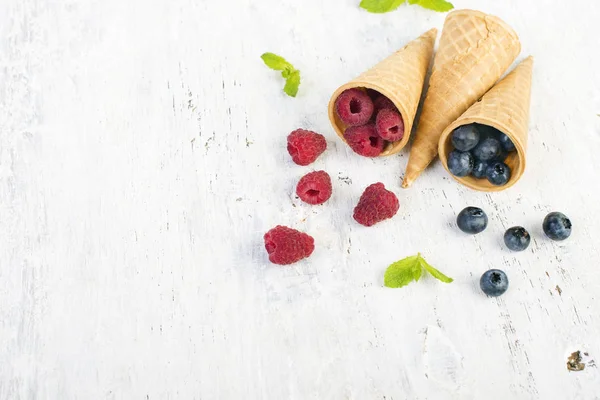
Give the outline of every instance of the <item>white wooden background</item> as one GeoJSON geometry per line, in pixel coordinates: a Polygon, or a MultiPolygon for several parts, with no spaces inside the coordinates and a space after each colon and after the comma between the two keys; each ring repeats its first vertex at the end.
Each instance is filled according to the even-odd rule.
{"type": "Polygon", "coordinates": [[[442,26],[444,15],[408,6],[386,15],[372,15],[357,8],[358,0],[251,1],[165,0],[0,0],[0,399],[600,399],[600,316],[599,173],[600,135],[600,4],[589,0],[454,0],[457,8],[475,8],[501,16],[518,31],[524,47],[519,60],[532,53],[536,58],[530,128],[529,169],[516,187],[499,194],[481,194],[458,186],[437,162],[409,191],[399,188],[408,153],[375,161],[358,157],[336,139],[325,112],[331,91],[429,28],[442,26]],[[310,259],[285,268],[268,264],[261,236],[278,223],[298,228],[316,237],[316,250],[310,259]],[[400,197],[401,209],[395,219],[368,229],[352,221],[352,210],[365,186],[380,180],[400,197]],[[398,291],[381,287],[387,264],[418,252],[456,281],[448,286],[429,278],[398,291]],[[286,135],[298,126],[322,132],[328,138],[329,150],[311,167],[295,166],[285,151],[286,135]],[[334,195],[325,206],[313,207],[301,203],[293,193],[298,178],[314,168],[328,170],[334,181],[334,195]],[[265,50],[282,54],[302,71],[303,82],[296,100],[282,94],[282,80],[258,58],[265,50]],[[491,218],[487,232],[472,238],[456,231],[455,214],[468,204],[482,206],[491,218]],[[543,238],[540,224],[547,211],[563,210],[574,222],[573,236],[558,244],[543,238]],[[512,286],[505,296],[492,300],[478,289],[479,275],[492,266],[506,270],[512,286]],[[502,245],[502,231],[518,223],[530,229],[534,238],[528,252],[510,253],[502,245]],[[565,368],[568,355],[576,349],[588,353],[586,370],[572,373],[565,368]]]}

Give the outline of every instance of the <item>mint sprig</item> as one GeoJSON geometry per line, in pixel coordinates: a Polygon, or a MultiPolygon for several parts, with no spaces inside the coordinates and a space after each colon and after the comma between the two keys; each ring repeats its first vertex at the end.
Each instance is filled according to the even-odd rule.
{"type": "MultiPolygon", "coordinates": [[[[406,3],[406,0],[361,0],[360,7],[372,13],[384,13],[392,11],[396,9],[402,4],[406,3]]],[[[408,0],[408,3],[412,5],[418,5],[427,9],[439,12],[446,12],[454,8],[453,4],[445,0],[408,0]]]]}
{"type": "Polygon", "coordinates": [[[387,269],[384,275],[384,286],[391,288],[399,288],[407,285],[413,281],[417,281],[422,277],[423,269],[437,279],[445,283],[449,283],[453,282],[453,279],[445,275],[425,261],[419,252],[416,256],[411,256],[391,264],[387,269]]]}
{"type": "Polygon", "coordinates": [[[404,4],[406,0],[361,0],[360,7],[370,12],[375,13],[384,13],[395,10],[397,8],[402,4],[404,4]]]}
{"type": "Polygon", "coordinates": [[[286,60],[282,57],[273,53],[267,53],[261,54],[261,58],[268,67],[274,70],[281,71],[281,75],[286,81],[283,91],[291,97],[296,97],[300,83],[300,71],[296,69],[286,60]]]}
{"type": "Polygon", "coordinates": [[[412,5],[418,5],[424,8],[438,12],[446,12],[451,10],[454,8],[453,4],[445,0],[408,0],[408,3],[412,5]]]}

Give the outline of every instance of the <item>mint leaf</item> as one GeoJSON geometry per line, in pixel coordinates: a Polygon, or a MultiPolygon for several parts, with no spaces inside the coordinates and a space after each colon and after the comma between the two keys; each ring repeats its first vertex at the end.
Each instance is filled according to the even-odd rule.
{"type": "Polygon", "coordinates": [[[295,71],[293,67],[290,66],[289,68],[285,68],[282,72],[282,76],[284,79],[288,79],[293,72],[295,71]]]}
{"type": "Polygon", "coordinates": [[[294,70],[293,66],[282,57],[275,54],[267,52],[261,55],[263,62],[270,68],[276,70],[283,70],[281,71],[290,70],[294,70]]]}
{"type": "Polygon", "coordinates": [[[290,96],[292,97],[296,97],[300,83],[300,71],[296,70],[293,70],[290,74],[288,78],[286,79],[286,83],[284,87],[284,92],[290,96]]]}
{"type": "Polygon", "coordinates": [[[405,3],[405,0],[361,0],[360,7],[372,13],[384,13],[395,10],[397,8],[402,4],[405,3]]]}
{"type": "Polygon", "coordinates": [[[414,280],[418,280],[420,278],[422,269],[418,259],[419,256],[411,256],[390,265],[387,269],[384,275],[384,286],[391,288],[399,288],[407,285],[414,280]],[[420,272],[416,272],[417,269],[420,272]]]}
{"type": "Polygon", "coordinates": [[[453,4],[445,0],[407,0],[411,5],[415,4],[427,9],[439,12],[446,12],[454,8],[453,4]]]}
{"type": "Polygon", "coordinates": [[[419,281],[420,277],[421,278],[423,270],[421,263],[415,263],[415,264],[412,269],[412,274],[415,281],[419,281]]]}
{"type": "Polygon", "coordinates": [[[453,279],[445,275],[425,261],[427,260],[425,260],[419,253],[418,258],[419,262],[422,267],[434,277],[439,280],[445,283],[449,283],[453,282],[453,279]]]}
{"type": "Polygon", "coordinates": [[[293,65],[286,61],[284,58],[273,53],[264,53],[260,57],[268,67],[275,70],[282,71],[281,74],[284,79],[286,79],[286,83],[283,90],[287,94],[292,97],[296,97],[300,83],[300,71],[294,68],[293,65]]]}
{"type": "Polygon", "coordinates": [[[420,253],[416,254],[418,255],[405,258],[390,265],[385,272],[384,277],[384,286],[391,288],[399,288],[407,285],[413,281],[418,281],[421,277],[424,269],[437,279],[443,282],[448,283],[454,282],[452,278],[448,277],[427,263],[420,253]]]}

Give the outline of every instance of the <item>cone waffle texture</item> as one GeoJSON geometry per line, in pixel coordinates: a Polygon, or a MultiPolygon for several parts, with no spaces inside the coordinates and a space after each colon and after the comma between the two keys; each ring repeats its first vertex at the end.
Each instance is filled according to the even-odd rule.
{"type": "Polygon", "coordinates": [[[413,143],[402,187],[409,187],[438,154],[438,144],[442,131],[488,91],[513,62],[520,52],[521,47],[517,34],[499,18],[472,10],[459,10],[448,14],[443,29],[438,52],[435,57],[428,92],[424,102],[422,112],[413,143]]]}
{"type": "Polygon", "coordinates": [[[447,156],[452,149],[451,138],[452,131],[458,127],[474,123],[482,124],[494,127],[509,136],[516,148],[516,152],[512,152],[505,163],[511,168],[512,174],[510,180],[504,186],[494,186],[485,179],[477,179],[473,177],[453,177],[463,184],[473,189],[489,192],[505,190],[515,184],[524,173],[526,162],[526,152],[528,137],[528,127],[531,91],[531,86],[533,63],[533,58],[529,57],[520,64],[508,75],[488,92],[481,100],[473,105],[459,118],[444,130],[439,143],[440,158],[444,166],[448,171],[447,156]]]}
{"type": "Polygon", "coordinates": [[[415,116],[422,93],[425,77],[430,63],[437,34],[437,29],[432,29],[427,32],[367,71],[355,79],[343,85],[334,92],[329,103],[328,110],[330,120],[337,134],[343,139],[346,126],[338,117],[335,108],[335,102],[340,94],[344,91],[351,88],[366,88],[375,90],[389,98],[396,106],[400,112],[404,122],[405,132],[402,140],[388,145],[380,155],[390,155],[398,152],[405,146],[409,139],[415,116]]]}

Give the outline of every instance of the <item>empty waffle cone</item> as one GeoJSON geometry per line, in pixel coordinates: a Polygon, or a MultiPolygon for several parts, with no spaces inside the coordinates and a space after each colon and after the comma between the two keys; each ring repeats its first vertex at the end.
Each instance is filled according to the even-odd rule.
{"type": "Polygon", "coordinates": [[[518,37],[511,27],[498,18],[478,11],[468,10],[458,10],[447,15],[443,30],[438,51],[435,57],[429,87],[415,136],[402,186],[409,187],[438,154],[438,143],[443,130],[463,113],[492,87],[520,53],[521,46],[518,37]]]}
{"type": "Polygon", "coordinates": [[[394,154],[400,151],[408,142],[416,113],[420,100],[426,75],[432,55],[438,29],[433,28],[424,34],[356,78],[338,88],[331,97],[328,108],[329,118],[333,127],[340,138],[345,141],[344,132],[347,127],[339,118],[335,109],[335,103],[339,95],[347,89],[358,88],[373,89],[385,96],[393,102],[401,114],[404,124],[404,136],[400,141],[389,143],[380,155],[382,156],[394,154]]]}
{"type": "Polygon", "coordinates": [[[461,126],[476,123],[494,127],[508,136],[515,145],[516,151],[510,153],[506,161],[512,172],[510,180],[504,186],[495,186],[486,179],[477,179],[471,176],[461,177],[452,176],[461,183],[473,189],[488,192],[501,191],[514,185],[524,173],[526,162],[526,152],[528,137],[528,129],[533,61],[533,57],[528,57],[508,75],[472,106],[461,116],[444,130],[439,142],[439,152],[442,163],[448,171],[447,156],[453,149],[451,141],[452,131],[461,126]]]}

